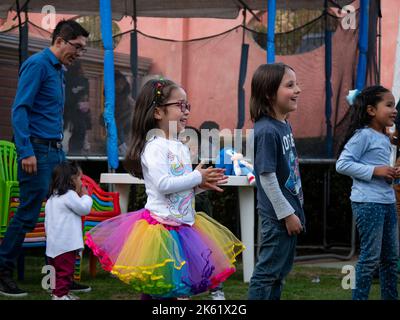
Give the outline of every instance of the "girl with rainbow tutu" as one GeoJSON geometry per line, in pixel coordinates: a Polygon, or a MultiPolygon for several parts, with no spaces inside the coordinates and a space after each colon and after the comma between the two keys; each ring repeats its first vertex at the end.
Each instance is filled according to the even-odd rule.
{"type": "Polygon", "coordinates": [[[226,228],[202,212],[196,213],[194,209],[195,194],[206,190],[223,191],[218,185],[228,182],[223,169],[209,168],[204,169],[202,162],[192,171],[189,149],[175,137],[184,130],[190,110],[185,91],[171,80],[151,80],[146,83],[138,96],[133,117],[130,143],[125,162],[125,168],[136,177],[144,179],[147,197],[145,208],[107,220],[92,229],[87,235],[86,243],[100,260],[102,267],[142,294],[142,299],[156,299],[186,297],[205,292],[217,286],[235,272],[236,257],[244,250],[243,244],[226,228]]]}

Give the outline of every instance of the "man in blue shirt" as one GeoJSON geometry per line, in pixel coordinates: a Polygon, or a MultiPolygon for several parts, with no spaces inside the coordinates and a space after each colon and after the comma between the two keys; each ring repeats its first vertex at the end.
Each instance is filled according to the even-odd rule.
{"type": "Polygon", "coordinates": [[[18,178],[20,189],[20,205],[14,217],[11,221],[0,247],[0,294],[12,297],[18,297],[27,296],[26,292],[20,289],[12,278],[12,273],[17,258],[20,253],[26,233],[34,229],[38,219],[42,203],[47,194],[52,171],[55,166],[65,160],[65,155],[62,149],[61,142],[63,135],[63,114],[65,93],[64,88],[64,67],[70,65],[86,51],[85,47],[89,33],[74,20],[65,20],[58,23],[53,33],[51,46],[38,53],[33,55],[22,64],[19,74],[18,86],[12,110],[12,123],[18,157],[18,178]]]}

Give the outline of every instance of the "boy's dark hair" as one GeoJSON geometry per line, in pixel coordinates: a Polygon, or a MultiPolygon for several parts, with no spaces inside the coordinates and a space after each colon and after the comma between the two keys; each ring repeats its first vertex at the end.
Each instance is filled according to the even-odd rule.
{"type": "Polygon", "coordinates": [[[157,122],[154,116],[155,109],[167,102],[173,90],[181,87],[172,81],[167,79],[153,79],[146,82],[142,88],[137,98],[132,119],[130,140],[124,164],[126,170],[136,177],[143,179],[143,175],[141,163],[141,156],[145,146],[147,134],[150,130],[157,128],[157,122]]]}
{"type": "Polygon", "coordinates": [[[279,87],[286,69],[290,69],[294,71],[291,67],[283,63],[274,63],[272,64],[264,64],[259,66],[255,72],[252,79],[251,86],[250,111],[251,119],[254,122],[258,121],[261,117],[266,116],[274,117],[275,113],[273,107],[279,87]]]}
{"type": "Polygon", "coordinates": [[[52,195],[58,195],[60,196],[66,193],[70,190],[75,190],[75,185],[72,179],[74,175],[78,175],[81,169],[78,163],[74,161],[67,161],[69,162],[64,162],[56,166],[53,170],[50,184],[48,198],[52,195]]]}
{"type": "Polygon", "coordinates": [[[185,131],[187,131],[192,130],[196,135],[198,140],[199,146],[200,148],[201,144],[201,135],[200,130],[192,126],[185,126],[185,131]]]}
{"type": "MultiPolygon", "coordinates": [[[[186,131],[187,132],[191,132],[190,131],[195,133],[197,139],[198,149],[197,151],[198,155],[197,161],[200,161],[201,157],[200,158],[201,146],[201,135],[200,130],[192,126],[185,126],[185,128],[184,135],[186,131]]],[[[183,142],[186,144],[188,141],[183,142]]],[[[194,163],[193,166],[195,167],[194,163]]],[[[188,135],[187,137],[189,137],[188,135]]]]}
{"type": "Polygon", "coordinates": [[[205,121],[200,125],[199,130],[205,129],[210,130],[215,129],[219,130],[220,128],[219,124],[214,121],[205,121]]]}
{"type": "Polygon", "coordinates": [[[86,37],[86,39],[89,35],[89,32],[82,27],[79,23],[74,20],[61,20],[56,26],[53,32],[52,37],[52,42],[51,44],[53,45],[58,37],[60,37],[65,40],[67,41],[76,39],[80,36],[86,37]]]}
{"type": "Polygon", "coordinates": [[[383,94],[391,91],[382,86],[378,85],[368,87],[364,88],[356,97],[353,104],[350,107],[349,114],[350,120],[350,124],[346,132],[345,137],[339,149],[338,156],[346,144],[354,134],[357,129],[360,129],[370,124],[372,117],[368,114],[367,109],[368,106],[376,107],[378,103],[382,101],[383,94]]]}

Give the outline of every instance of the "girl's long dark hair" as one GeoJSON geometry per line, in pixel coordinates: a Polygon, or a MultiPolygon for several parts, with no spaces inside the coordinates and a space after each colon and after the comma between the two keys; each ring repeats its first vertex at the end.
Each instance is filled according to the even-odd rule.
{"type": "Polygon", "coordinates": [[[364,88],[356,97],[353,104],[350,107],[350,124],[346,132],[345,137],[339,149],[338,155],[339,156],[345,145],[350,139],[354,135],[355,131],[369,125],[372,119],[372,117],[368,114],[367,109],[368,106],[376,107],[378,103],[382,101],[383,94],[391,91],[382,86],[378,85],[368,87],[364,88]]]}
{"type": "Polygon", "coordinates": [[[142,179],[143,175],[141,163],[141,156],[145,146],[147,133],[151,130],[157,128],[157,122],[154,116],[155,108],[166,103],[170,96],[172,91],[180,87],[172,81],[167,79],[159,80],[152,79],[145,83],[139,94],[136,102],[131,127],[131,134],[128,148],[124,164],[125,169],[134,176],[142,179]]]}
{"type": "Polygon", "coordinates": [[[65,162],[58,165],[53,169],[52,174],[49,190],[48,197],[54,195],[58,195],[60,196],[66,193],[70,190],[75,190],[76,187],[72,179],[74,176],[78,175],[81,169],[77,162],[73,161],[65,162]]]}
{"type": "Polygon", "coordinates": [[[271,64],[264,64],[259,66],[252,77],[251,87],[250,110],[251,120],[254,122],[258,121],[261,117],[266,116],[274,117],[275,113],[273,107],[280,84],[287,68],[295,71],[291,67],[283,63],[273,63],[271,64]]]}

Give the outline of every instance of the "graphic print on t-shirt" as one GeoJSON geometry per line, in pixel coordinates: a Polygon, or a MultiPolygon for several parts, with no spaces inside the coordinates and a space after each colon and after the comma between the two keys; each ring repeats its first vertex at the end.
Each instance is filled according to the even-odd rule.
{"type": "Polygon", "coordinates": [[[282,145],[283,153],[288,161],[288,165],[290,172],[286,182],[285,186],[293,195],[298,196],[301,204],[303,200],[302,188],[301,183],[298,159],[294,152],[295,148],[294,138],[292,133],[282,136],[282,145]]]}
{"type": "Polygon", "coordinates": [[[295,156],[292,150],[290,150],[289,157],[289,163],[290,173],[288,178],[285,184],[285,187],[294,195],[299,195],[301,188],[301,183],[299,169],[298,160],[295,156]]]}
{"type": "MultiPolygon", "coordinates": [[[[189,190],[166,195],[167,200],[169,212],[176,218],[182,218],[192,212],[194,207],[194,194],[193,190],[189,190]],[[179,215],[175,214],[179,211],[179,215]]],[[[169,172],[170,176],[179,176],[190,173],[193,170],[189,164],[186,165],[182,163],[176,155],[170,151],[168,152],[169,172]]]]}

